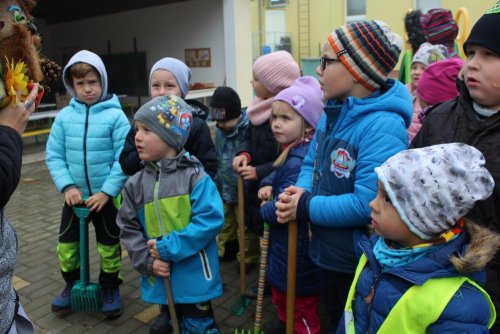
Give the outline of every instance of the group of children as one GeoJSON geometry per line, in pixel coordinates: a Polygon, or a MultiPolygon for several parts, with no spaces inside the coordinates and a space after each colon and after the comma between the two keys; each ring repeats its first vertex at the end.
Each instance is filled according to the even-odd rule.
{"type": "MultiPolygon", "coordinates": [[[[214,146],[203,118],[207,108],[183,100],[189,89],[190,70],[180,61],[169,57],[156,62],[150,73],[150,94],[153,99],[138,109],[132,130],[115,96],[108,94],[106,71],[98,56],[85,50],[76,54],[64,69],[64,83],[74,99],[57,116],[47,144],[47,164],[56,185],[65,197],[57,250],[66,287],[52,302],[53,311],[62,314],[71,310],[70,289],[79,277],[78,221],[70,207],[83,202],[89,207],[96,232],[101,268],[99,281],[103,289],[103,315],[114,318],[123,312],[119,293],[120,243],[126,248],[134,267],[141,273],[141,293],[144,301],[160,305],[161,313],[151,326],[151,333],[173,332],[165,285],[170,285],[182,333],[219,333],[210,301],[223,294],[218,262],[237,252],[237,175],[245,180],[245,259],[249,271],[259,260],[259,239],[264,221],[270,225],[270,257],[267,275],[278,316],[263,327],[266,334],[285,333],[288,223],[295,220],[298,225],[295,333],[322,333],[318,312],[319,298],[323,299],[333,333],[449,332],[487,333],[495,320],[495,308],[500,306],[498,247],[500,243],[499,229],[498,148],[495,142],[500,124],[500,44],[494,33],[499,28],[500,8],[490,9],[476,24],[463,47],[467,58],[458,81],[460,95],[448,102],[437,101],[418,91],[426,71],[413,84],[421,104],[433,105],[408,151],[408,129],[414,116],[410,91],[400,82],[388,77],[398,61],[403,40],[382,21],[362,21],[341,26],[328,36],[318,68],[319,81],[309,76],[300,77],[300,69],[289,53],[280,51],[259,57],[254,63],[252,84],[255,96],[245,113],[237,93],[229,87],[218,87],[212,99],[210,115],[217,125],[214,146]],[[122,201],[119,212],[112,199],[121,193],[122,201]]],[[[427,51],[415,56],[414,62],[433,68],[430,59],[444,58],[449,49],[426,45],[427,51]]],[[[436,68],[435,76],[447,72],[436,68]]]]}

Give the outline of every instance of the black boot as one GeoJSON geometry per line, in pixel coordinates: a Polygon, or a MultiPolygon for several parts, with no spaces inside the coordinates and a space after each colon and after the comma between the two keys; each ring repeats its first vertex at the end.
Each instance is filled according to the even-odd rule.
{"type": "Polygon", "coordinates": [[[159,305],[160,307],[160,313],[158,317],[154,320],[150,327],[150,329],[149,333],[152,334],[163,334],[167,333],[168,334],[173,333],[173,329],[170,323],[170,317],[167,305],[159,305]]]}
{"type": "Polygon", "coordinates": [[[276,319],[273,320],[269,322],[265,323],[262,329],[264,334],[285,334],[286,332],[286,323],[276,318],[276,319]]]}
{"type": "Polygon", "coordinates": [[[225,253],[224,251],[224,255],[225,256],[219,257],[220,261],[225,262],[232,261],[236,258],[236,254],[237,254],[239,250],[239,246],[237,238],[226,242],[224,247],[225,253]]]}

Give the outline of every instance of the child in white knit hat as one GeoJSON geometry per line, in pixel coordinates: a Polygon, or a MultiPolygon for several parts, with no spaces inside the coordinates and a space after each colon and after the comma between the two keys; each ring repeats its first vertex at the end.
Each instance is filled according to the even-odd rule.
{"type": "Polygon", "coordinates": [[[345,308],[344,321],[340,323],[337,333],[487,333],[495,318],[495,310],[489,296],[481,286],[485,279],[483,268],[493,257],[500,244],[500,236],[463,218],[477,201],[490,197],[494,187],[494,180],[485,167],[484,157],[477,149],[462,143],[450,143],[399,152],[375,169],[378,179],[378,195],[370,204],[372,211],[372,225],[376,235],[361,240],[360,245],[364,253],[358,266],[345,308]]]}

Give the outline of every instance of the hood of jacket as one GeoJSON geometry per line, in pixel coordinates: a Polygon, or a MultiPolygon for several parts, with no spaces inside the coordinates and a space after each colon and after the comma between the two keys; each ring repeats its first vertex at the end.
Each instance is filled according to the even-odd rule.
{"type": "Polygon", "coordinates": [[[197,100],[191,99],[185,100],[185,102],[189,104],[191,106],[193,115],[198,117],[205,121],[208,117],[209,113],[209,108],[202,103],[197,100]]]}
{"type": "Polygon", "coordinates": [[[63,80],[66,90],[71,94],[73,98],[78,100],[76,93],[72,86],[69,76],[69,68],[76,63],[86,63],[94,67],[100,76],[101,82],[102,94],[99,100],[100,101],[108,98],[108,79],[106,69],[100,57],[96,54],[92,52],[86,50],[82,50],[75,54],[69,61],[65,67],[63,71],[63,80]]]}
{"type": "MultiPolygon", "coordinates": [[[[411,124],[413,113],[413,107],[411,95],[406,87],[399,81],[392,79],[388,79],[385,86],[381,87],[381,89],[364,98],[349,97],[342,103],[342,110],[347,108],[348,112],[343,119],[343,125],[347,125],[355,122],[370,113],[377,111],[391,112],[401,115],[407,129],[411,124]]],[[[329,109],[338,105],[338,100],[328,100],[325,109],[329,109]]]]}

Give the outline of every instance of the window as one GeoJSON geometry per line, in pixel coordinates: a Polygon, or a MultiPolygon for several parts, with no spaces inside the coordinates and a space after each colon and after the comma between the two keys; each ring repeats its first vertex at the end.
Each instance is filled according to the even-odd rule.
{"type": "Polygon", "coordinates": [[[366,19],[366,0],[345,0],[346,16],[346,23],[350,23],[366,19]]]}
{"type": "Polygon", "coordinates": [[[287,2],[287,0],[268,0],[268,7],[282,7],[286,6],[287,2]]]}

